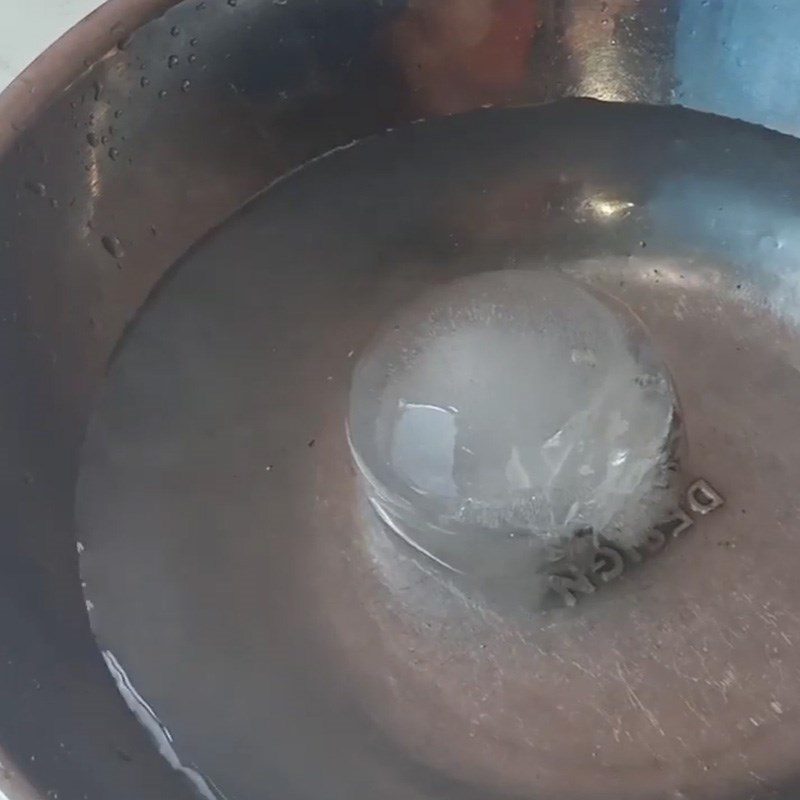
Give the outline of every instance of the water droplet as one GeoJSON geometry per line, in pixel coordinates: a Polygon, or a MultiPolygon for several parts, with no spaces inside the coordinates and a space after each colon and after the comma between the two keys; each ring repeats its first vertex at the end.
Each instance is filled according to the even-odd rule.
{"type": "Polygon", "coordinates": [[[189,80],[188,79],[184,79],[181,84],[181,91],[185,93],[189,91],[191,85],[189,80]]]}
{"type": "Polygon", "coordinates": [[[58,201],[55,197],[51,197],[49,203],[50,201],[50,205],[53,209],[58,208],[58,201]]]}
{"type": "Polygon", "coordinates": [[[176,25],[175,25],[170,29],[170,33],[173,37],[177,37],[180,33],[180,28],[176,25]]]}
{"type": "Polygon", "coordinates": [[[123,257],[124,251],[121,242],[117,236],[104,235],[101,239],[101,243],[104,249],[113,257],[117,259],[123,257]]]}
{"type": "Polygon", "coordinates": [[[150,81],[146,76],[142,76],[139,82],[141,87],[145,87],[149,85],[150,81]]]}
{"type": "Polygon", "coordinates": [[[118,109],[114,111],[114,117],[117,118],[121,117],[123,112],[122,111],[121,109],[118,109]]]}
{"type": "Polygon", "coordinates": [[[120,152],[116,149],[118,148],[111,147],[108,151],[109,158],[112,160],[116,160],[120,152]]]}
{"type": "Polygon", "coordinates": [[[162,89],[158,91],[158,97],[161,99],[165,98],[168,92],[164,89],[162,89]]]}
{"type": "Polygon", "coordinates": [[[42,197],[46,195],[47,190],[45,184],[40,182],[27,181],[25,184],[26,188],[35,194],[42,197]]]}
{"type": "Polygon", "coordinates": [[[105,134],[100,136],[100,141],[102,144],[106,144],[108,142],[108,138],[105,134]]]}
{"type": "Polygon", "coordinates": [[[122,51],[126,50],[130,43],[132,36],[130,34],[118,40],[117,45],[118,50],[122,51]]]}
{"type": "Polygon", "coordinates": [[[772,234],[762,234],[758,240],[758,246],[763,249],[769,250],[780,249],[782,246],[781,242],[772,234]]]}
{"type": "Polygon", "coordinates": [[[203,10],[207,7],[205,2],[201,0],[201,2],[197,3],[195,7],[197,11],[198,10],[203,10]]]}
{"type": "Polygon", "coordinates": [[[179,63],[179,59],[177,55],[169,55],[167,62],[169,68],[173,68],[179,63]]]}
{"type": "Polygon", "coordinates": [[[98,145],[98,139],[97,135],[93,132],[89,132],[86,137],[87,141],[90,146],[94,147],[98,145]]]}
{"type": "Polygon", "coordinates": [[[93,82],[93,97],[95,101],[99,101],[102,91],[102,84],[98,81],[93,82]]]}
{"type": "Polygon", "coordinates": [[[576,348],[571,351],[571,360],[573,364],[595,367],[597,363],[597,357],[595,352],[590,348],[576,348]]]}
{"type": "Polygon", "coordinates": [[[234,7],[237,5],[237,0],[227,0],[229,6],[234,7]]]}
{"type": "Polygon", "coordinates": [[[189,40],[189,45],[193,47],[196,46],[197,42],[198,41],[196,37],[194,37],[189,40]]]}
{"type": "Polygon", "coordinates": [[[190,63],[194,63],[197,59],[197,57],[195,53],[190,53],[187,58],[188,62],[190,63]]]}
{"type": "Polygon", "coordinates": [[[287,4],[288,0],[273,0],[273,4],[276,5],[283,6],[287,4]]]}

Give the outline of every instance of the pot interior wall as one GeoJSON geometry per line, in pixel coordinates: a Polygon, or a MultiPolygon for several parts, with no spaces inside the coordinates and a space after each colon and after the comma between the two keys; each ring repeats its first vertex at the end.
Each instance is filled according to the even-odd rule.
{"type": "MultiPolygon", "coordinates": [[[[10,797],[26,777],[43,796],[102,798],[192,797],[192,783],[167,763],[121,699],[91,636],[81,590],[73,522],[77,456],[95,394],[117,340],[169,267],[197,241],[265,187],[310,159],[358,139],[408,122],[494,107],[525,106],[576,96],[611,102],[673,105],[737,118],[793,135],[800,131],[800,62],[796,45],[800,8],[793,0],[607,0],[498,0],[487,2],[377,0],[185,0],[121,40],[117,34],[140,5],[133,1],[114,6],[121,19],[108,25],[106,55],[88,66],[77,42],[59,86],[30,86],[31,96],[0,100],[2,124],[23,118],[36,93],[59,89],[54,100],[19,131],[0,159],[0,497],[5,521],[0,553],[0,736],[10,797]]],[[[795,273],[784,263],[757,275],[791,311],[795,273]]]]}

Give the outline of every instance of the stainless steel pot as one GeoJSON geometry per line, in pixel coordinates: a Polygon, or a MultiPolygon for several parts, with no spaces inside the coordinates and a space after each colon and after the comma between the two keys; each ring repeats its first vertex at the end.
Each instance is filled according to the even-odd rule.
{"type": "MultiPolygon", "coordinates": [[[[333,148],[410,121],[493,107],[526,106],[575,96],[622,104],[676,105],[755,123],[792,136],[800,134],[800,8],[794,0],[194,0],[111,0],[47,51],[0,96],[0,506],[4,522],[0,552],[0,789],[10,798],[189,798],[196,788],[160,754],[153,739],[126,707],[92,638],[79,579],[73,519],[77,457],[92,403],[110,355],[125,328],[164,273],[191,245],[273,180],[333,148]]],[[[800,601],[792,575],[797,526],[788,486],[800,467],[779,448],[800,435],[787,395],[790,377],[765,371],[750,398],[753,419],[775,418],[759,448],[781,454],[775,463],[717,463],[714,479],[740,498],[753,486],[759,512],[726,517],[727,539],[743,538],[732,566],[696,576],[685,560],[671,561],[675,576],[694,575],[693,600],[680,610],[689,626],[708,594],[730,591],[731,601],[713,608],[711,624],[742,640],[727,673],[699,640],[689,653],[653,655],[676,667],[662,689],[715,740],[729,716],[697,708],[688,692],[701,683],[744,713],[773,674],[783,676],[783,700],[763,696],[764,713],[721,754],[690,753],[720,779],[683,788],[662,777],[677,765],[654,746],[649,763],[635,762],[627,794],[607,775],[586,764],[565,766],[557,783],[502,789],[503,796],[707,798],[796,797],[800,658],[792,650],[800,601]],[[764,647],[765,628],[788,643],[778,665],[764,647]],[[725,568],[737,576],[733,588],[716,580],[725,568]]],[[[693,244],[721,264],[717,298],[702,300],[708,323],[733,341],[744,323],[726,311],[731,281],[747,279],[753,308],[767,299],[784,326],[772,338],[786,353],[796,350],[798,249],[787,234],[779,259],[764,252],[763,233],[746,228],[774,189],[770,213],[789,230],[800,209],[800,196],[790,142],[783,170],[762,163],[748,142],[734,151],[737,178],[707,203],[723,202],[741,189],[737,210],[693,244]]],[[[363,797],[467,798],[501,796],[496,784],[473,782],[468,768],[442,771],[406,762],[403,779],[351,781],[363,797]]],[[[599,694],[617,691],[648,729],[660,727],[622,656],[616,670],[590,676],[599,694]]],[[[619,166],[605,177],[611,189],[637,191],[648,168],[633,157],[636,175],[619,166]]],[[[729,356],[708,348],[703,364],[721,382],[741,368],[729,356]]],[[[258,797],[303,796],[277,776],[258,797]]],[[[725,413],[703,409],[703,426],[725,425],[725,413]]],[[[590,699],[564,701],[580,723],[590,699]]],[[[399,760],[394,750],[376,744],[375,762],[399,760]]],[[[703,349],[702,325],[681,346],[703,349]]],[[[704,399],[686,398],[689,414],[704,399]]],[[[712,141],[699,158],[714,159],[712,141]]],[[[556,724],[553,737],[573,735],[556,724]]]]}

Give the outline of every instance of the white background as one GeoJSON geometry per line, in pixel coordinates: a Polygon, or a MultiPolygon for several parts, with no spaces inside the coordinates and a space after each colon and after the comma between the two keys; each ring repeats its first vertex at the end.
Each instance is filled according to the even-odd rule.
{"type": "Polygon", "coordinates": [[[0,0],[0,91],[39,54],[77,22],[101,4],[101,0],[0,0]]]}

